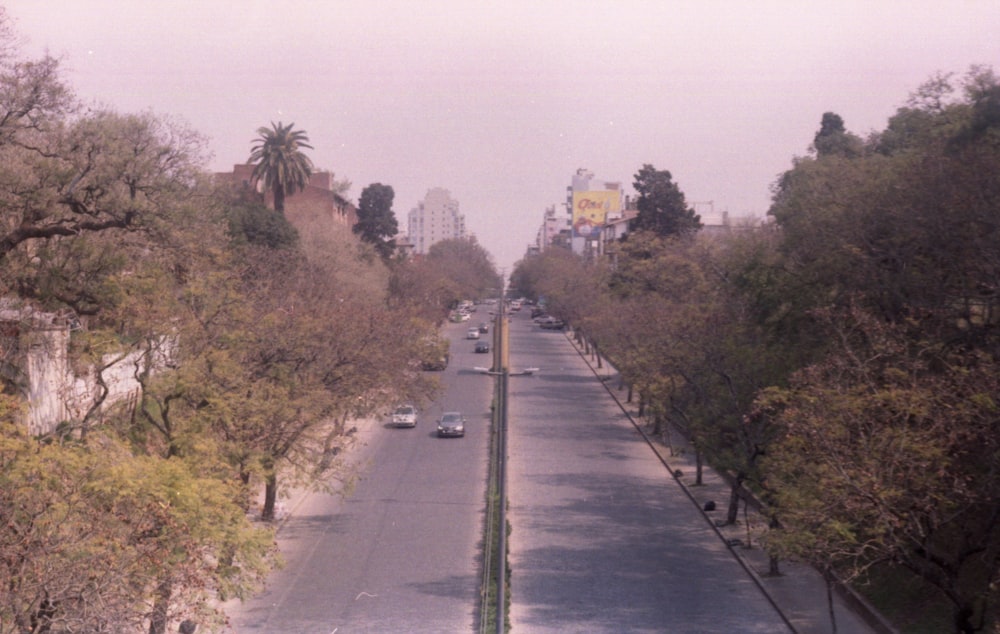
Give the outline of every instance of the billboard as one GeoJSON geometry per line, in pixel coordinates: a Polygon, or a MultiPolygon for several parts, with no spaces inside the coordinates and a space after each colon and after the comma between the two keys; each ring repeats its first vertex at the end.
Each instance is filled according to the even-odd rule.
{"type": "Polygon", "coordinates": [[[573,237],[581,237],[587,239],[598,239],[603,225],[608,214],[620,212],[621,206],[621,192],[617,190],[602,190],[598,191],[573,192],[572,226],[573,230],[573,237]]]}

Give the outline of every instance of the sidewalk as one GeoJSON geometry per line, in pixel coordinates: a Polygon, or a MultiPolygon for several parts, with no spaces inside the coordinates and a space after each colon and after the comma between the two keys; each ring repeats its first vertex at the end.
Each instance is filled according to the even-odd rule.
{"type": "Polygon", "coordinates": [[[769,575],[769,557],[759,546],[758,537],[767,530],[767,521],[755,509],[740,507],[740,518],[735,525],[718,526],[724,522],[730,495],[730,485],[721,475],[705,464],[702,468],[702,484],[695,484],[696,468],[694,451],[680,433],[672,433],[670,447],[648,433],[650,426],[638,414],[637,403],[625,403],[625,392],[618,390],[618,371],[602,357],[601,368],[597,368],[593,357],[586,354],[567,331],[567,338],[639,431],[667,469],[686,493],[702,512],[706,519],[797,634],[890,634],[896,631],[860,597],[846,588],[833,591],[835,626],[831,621],[827,585],[820,572],[807,565],[781,561],[779,577],[769,575]],[[705,511],[707,502],[714,503],[715,511],[705,511]]]}

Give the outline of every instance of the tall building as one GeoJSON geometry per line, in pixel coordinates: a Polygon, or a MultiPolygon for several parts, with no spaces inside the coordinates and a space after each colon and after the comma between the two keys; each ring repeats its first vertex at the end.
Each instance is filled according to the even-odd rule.
{"type": "Polygon", "coordinates": [[[465,217],[459,212],[459,203],[452,198],[448,190],[441,188],[431,188],[423,200],[408,213],[408,234],[415,253],[426,254],[432,245],[443,240],[466,237],[465,217]]]}

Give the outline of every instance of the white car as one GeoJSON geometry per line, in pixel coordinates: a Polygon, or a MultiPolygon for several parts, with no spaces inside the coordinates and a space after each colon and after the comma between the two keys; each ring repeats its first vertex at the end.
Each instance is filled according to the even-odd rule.
{"type": "Polygon", "coordinates": [[[415,407],[408,404],[397,406],[394,411],[391,418],[392,425],[398,427],[415,427],[417,424],[417,411],[415,407]]]}
{"type": "Polygon", "coordinates": [[[480,333],[478,328],[470,328],[467,333],[466,338],[469,339],[480,339],[480,333]]]}

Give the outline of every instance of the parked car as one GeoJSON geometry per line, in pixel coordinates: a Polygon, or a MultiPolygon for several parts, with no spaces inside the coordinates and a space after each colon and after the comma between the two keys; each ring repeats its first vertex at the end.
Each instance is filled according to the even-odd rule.
{"type": "Polygon", "coordinates": [[[397,407],[392,414],[392,425],[398,427],[415,427],[417,424],[417,410],[413,405],[405,404],[397,407]]]}
{"type": "Polygon", "coordinates": [[[490,344],[486,341],[481,340],[476,342],[474,349],[474,353],[490,353],[490,344]]]}
{"type": "Polygon", "coordinates": [[[470,328],[467,333],[466,338],[469,339],[480,339],[480,332],[478,328],[470,328]]]}
{"type": "Polygon", "coordinates": [[[460,412],[444,412],[438,422],[437,432],[439,437],[459,437],[464,436],[464,425],[466,421],[460,412]]]}

